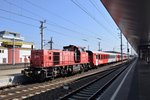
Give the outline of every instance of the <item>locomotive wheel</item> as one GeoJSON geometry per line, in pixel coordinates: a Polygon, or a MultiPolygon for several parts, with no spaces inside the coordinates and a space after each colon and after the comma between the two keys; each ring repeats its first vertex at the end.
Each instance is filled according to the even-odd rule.
{"type": "Polygon", "coordinates": [[[43,70],[40,74],[39,81],[42,82],[46,79],[46,74],[43,70]]]}
{"type": "Polygon", "coordinates": [[[84,67],[82,66],[81,65],[79,73],[81,73],[85,71],[84,67]]]}
{"type": "Polygon", "coordinates": [[[54,77],[56,77],[54,72],[52,72],[52,77],[51,78],[52,80],[56,78],[54,77]]]}
{"type": "Polygon", "coordinates": [[[73,71],[71,68],[68,68],[67,72],[67,76],[68,76],[72,75],[73,71]]]}

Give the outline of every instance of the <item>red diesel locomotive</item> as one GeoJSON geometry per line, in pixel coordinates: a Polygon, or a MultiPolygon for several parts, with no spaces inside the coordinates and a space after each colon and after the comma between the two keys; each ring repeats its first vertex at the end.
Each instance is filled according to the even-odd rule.
{"type": "MultiPolygon", "coordinates": [[[[59,76],[64,76],[66,75],[84,71],[98,66],[104,64],[120,61],[121,59],[121,55],[118,53],[110,53],[98,51],[97,52],[91,51],[85,51],[83,48],[72,45],[71,45],[63,47],[63,50],[32,50],[31,52],[30,67],[27,68],[22,71],[23,74],[34,79],[42,81],[47,78],[53,78],[59,76]]],[[[124,53],[123,58],[123,60],[127,59],[127,57],[124,53]]]]}

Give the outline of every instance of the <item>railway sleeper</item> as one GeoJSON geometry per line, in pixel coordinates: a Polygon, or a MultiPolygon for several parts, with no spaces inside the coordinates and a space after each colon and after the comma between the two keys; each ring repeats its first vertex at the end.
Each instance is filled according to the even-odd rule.
{"type": "Polygon", "coordinates": [[[79,93],[86,94],[94,94],[92,92],[82,91],[79,93]]]}
{"type": "Polygon", "coordinates": [[[93,93],[92,94],[88,93],[90,94],[78,93],[75,95],[86,97],[90,97],[93,93]]]}
{"type": "Polygon", "coordinates": [[[82,99],[87,100],[88,97],[76,96],[78,95],[74,95],[71,97],[77,100],[81,100],[82,99]]]}

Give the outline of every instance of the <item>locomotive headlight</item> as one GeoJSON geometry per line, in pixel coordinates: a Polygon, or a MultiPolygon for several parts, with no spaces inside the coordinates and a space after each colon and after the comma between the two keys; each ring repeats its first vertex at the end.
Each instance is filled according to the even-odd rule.
{"type": "Polygon", "coordinates": [[[29,71],[29,73],[32,73],[32,71],[29,71]]]}
{"type": "Polygon", "coordinates": [[[38,74],[40,74],[40,71],[37,71],[38,74]]]}

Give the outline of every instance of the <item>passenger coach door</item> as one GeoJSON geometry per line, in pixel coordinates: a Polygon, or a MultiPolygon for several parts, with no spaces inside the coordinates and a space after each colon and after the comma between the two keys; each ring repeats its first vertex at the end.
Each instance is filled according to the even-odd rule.
{"type": "Polygon", "coordinates": [[[98,55],[96,55],[96,66],[98,66],[98,55]]]}

